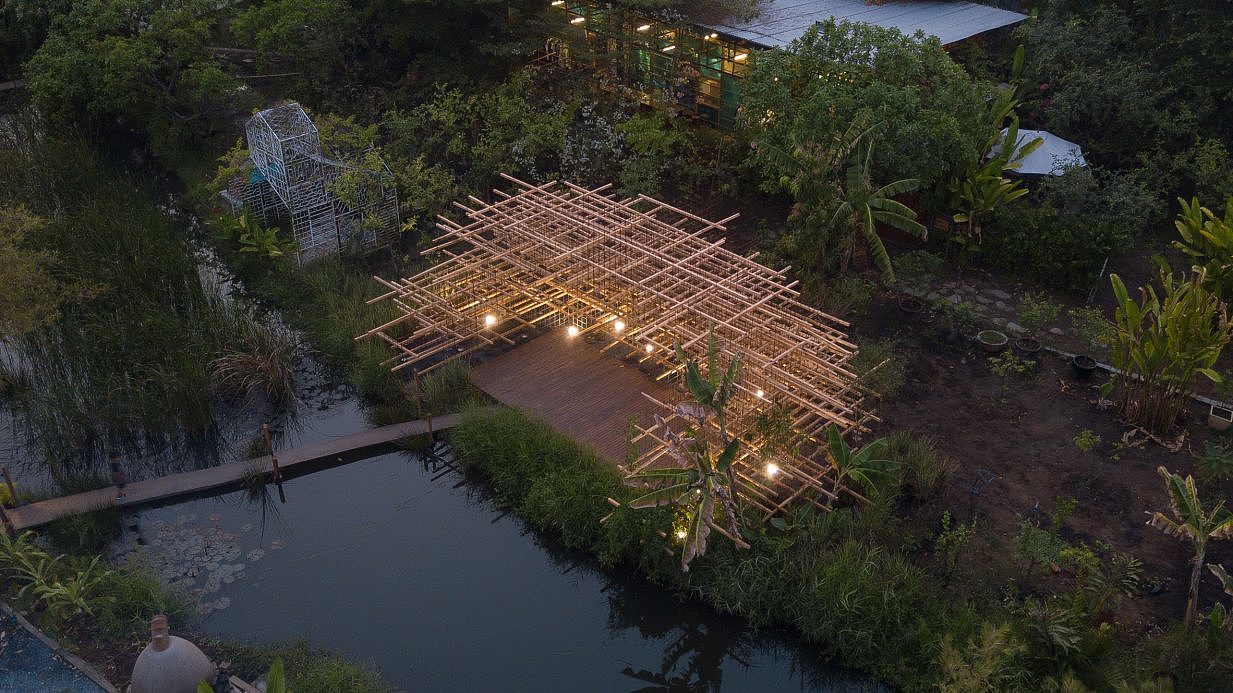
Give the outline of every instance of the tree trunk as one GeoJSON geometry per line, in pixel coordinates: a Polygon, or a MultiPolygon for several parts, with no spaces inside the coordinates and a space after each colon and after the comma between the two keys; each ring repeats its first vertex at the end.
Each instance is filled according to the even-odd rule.
{"type": "Polygon", "coordinates": [[[1184,622],[1184,626],[1187,631],[1192,629],[1196,620],[1197,602],[1198,593],[1205,556],[1205,544],[1200,544],[1194,562],[1190,584],[1184,622]]]}

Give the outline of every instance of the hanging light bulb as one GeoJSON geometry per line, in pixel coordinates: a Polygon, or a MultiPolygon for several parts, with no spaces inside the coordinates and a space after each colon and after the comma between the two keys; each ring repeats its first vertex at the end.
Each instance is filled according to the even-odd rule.
{"type": "Polygon", "coordinates": [[[566,331],[568,337],[572,338],[577,336],[580,332],[578,326],[574,325],[569,325],[566,331]]]}
{"type": "Polygon", "coordinates": [[[763,399],[765,395],[764,391],[761,389],[757,389],[755,393],[756,397],[760,399],[763,399]]]}
{"type": "Polygon", "coordinates": [[[766,465],[766,474],[769,478],[773,479],[780,473],[780,469],[778,465],[772,462],[766,465]]]}
{"type": "Polygon", "coordinates": [[[678,530],[676,533],[677,538],[681,540],[683,540],[686,538],[687,534],[684,530],[678,530]]]}
{"type": "Polygon", "coordinates": [[[645,352],[648,353],[652,353],[654,350],[654,345],[650,343],[647,343],[644,348],[645,352]]]}
{"type": "Polygon", "coordinates": [[[618,319],[613,324],[613,330],[618,334],[625,330],[627,324],[623,321],[618,319]]]}
{"type": "Polygon", "coordinates": [[[494,327],[497,323],[497,318],[495,314],[489,313],[483,317],[484,324],[486,328],[490,328],[494,327]]]}

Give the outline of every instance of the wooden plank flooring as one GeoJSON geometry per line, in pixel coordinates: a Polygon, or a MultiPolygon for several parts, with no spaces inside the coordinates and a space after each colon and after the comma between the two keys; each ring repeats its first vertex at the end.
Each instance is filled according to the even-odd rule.
{"type": "Polygon", "coordinates": [[[614,462],[623,462],[628,450],[627,433],[630,416],[636,417],[642,425],[648,425],[658,408],[643,396],[644,392],[668,404],[685,400],[685,395],[669,385],[655,381],[634,366],[601,352],[580,338],[568,338],[562,330],[553,330],[475,367],[471,376],[475,385],[497,400],[542,418],[558,430],[592,447],[602,456],[614,462]]]}
{"type": "MultiPolygon", "coordinates": [[[[17,531],[47,523],[60,518],[113,505],[134,506],[235,486],[255,464],[263,469],[271,469],[270,457],[264,457],[129,483],[126,487],[126,498],[118,503],[114,501],[116,489],[112,486],[83,493],[44,500],[6,511],[17,531]]],[[[381,427],[277,452],[280,469],[290,476],[297,466],[307,467],[315,463],[339,462],[359,458],[364,453],[406,437],[424,434],[430,430],[438,431],[455,426],[461,421],[461,415],[455,414],[424,420],[419,420],[381,427]]]]}

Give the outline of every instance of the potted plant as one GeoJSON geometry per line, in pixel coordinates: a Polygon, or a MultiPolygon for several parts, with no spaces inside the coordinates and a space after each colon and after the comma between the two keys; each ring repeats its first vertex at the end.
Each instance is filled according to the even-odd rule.
{"type": "Polygon", "coordinates": [[[920,319],[925,310],[925,303],[918,297],[906,294],[902,294],[898,300],[898,307],[905,318],[914,322],[920,319]]]}
{"type": "Polygon", "coordinates": [[[1044,293],[1029,293],[1022,298],[1019,316],[1019,324],[1025,329],[1025,335],[1015,341],[1014,350],[1020,357],[1035,360],[1041,348],[1041,344],[1037,337],[1045,324],[1057,318],[1061,311],[1061,307],[1048,299],[1044,293]]]}
{"type": "Polygon", "coordinates": [[[976,337],[977,341],[986,352],[996,354],[1002,352],[1007,345],[1008,341],[1007,335],[997,330],[987,329],[979,332],[976,337]]]}
{"type": "Polygon", "coordinates": [[[1072,357],[1072,368],[1076,376],[1081,379],[1089,378],[1097,367],[1096,354],[1111,343],[1113,335],[1113,326],[1104,317],[1099,308],[1091,307],[1071,309],[1069,313],[1072,326],[1080,338],[1084,351],[1072,357]]]}

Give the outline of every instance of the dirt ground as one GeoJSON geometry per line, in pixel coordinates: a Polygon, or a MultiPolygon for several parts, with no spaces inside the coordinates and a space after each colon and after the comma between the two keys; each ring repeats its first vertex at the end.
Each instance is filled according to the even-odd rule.
{"type": "MultiPolygon", "coordinates": [[[[913,526],[936,528],[943,510],[963,522],[976,517],[978,534],[959,562],[974,588],[996,595],[1013,582],[1020,591],[1038,593],[1069,584],[1072,575],[1024,579],[1022,566],[1014,560],[1014,538],[1022,519],[1032,519],[1046,527],[1059,499],[1076,499],[1079,504],[1060,532],[1066,539],[1133,555],[1143,562],[1142,591],[1124,603],[1117,617],[1127,634],[1155,627],[1184,613],[1192,547],[1145,525],[1148,510],[1168,511],[1168,497],[1156,470],[1159,465],[1183,474],[1195,474],[1194,461],[1212,434],[1206,425],[1206,409],[1196,402],[1176,432],[1186,437],[1176,453],[1154,442],[1123,444],[1123,436],[1134,428],[1120,420],[1115,408],[1099,408],[1097,387],[1106,380],[1100,372],[1089,381],[1076,380],[1067,361],[1052,355],[1044,357],[1033,374],[1009,378],[1004,398],[999,397],[1000,379],[990,372],[987,353],[972,348],[944,349],[920,337],[921,326],[903,321],[892,298],[881,297],[855,327],[862,338],[897,336],[908,354],[907,382],[897,395],[874,406],[881,419],[876,434],[906,429],[933,437],[940,452],[956,461],[957,469],[943,490],[925,506],[906,508],[913,526]],[[1092,430],[1102,441],[1090,456],[1080,452],[1073,441],[1082,430],[1092,430]]],[[[1208,560],[1233,568],[1233,541],[1210,543],[1208,560]]],[[[1233,496],[1233,484],[1200,484],[1200,495],[1208,504],[1233,496]]],[[[1205,610],[1221,592],[1215,578],[1205,572],[1200,607],[1205,610]]],[[[932,546],[926,540],[920,551],[928,553],[932,546]]]]}

